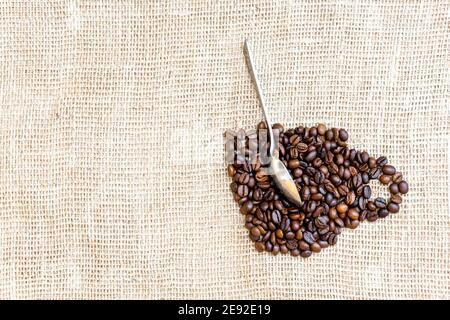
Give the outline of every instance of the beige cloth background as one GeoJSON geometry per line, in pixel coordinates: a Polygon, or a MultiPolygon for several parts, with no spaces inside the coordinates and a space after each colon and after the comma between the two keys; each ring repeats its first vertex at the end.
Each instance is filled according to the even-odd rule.
{"type": "MultiPolygon", "coordinates": [[[[450,299],[449,210],[449,1],[142,1],[0,1],[0,8],[0,298],[116,298],[189,299],[194,298],[355,299],[383,298],[450,299]],[[365,222],[355,231],[345,229],[336,246],[308,259],[257,254],[243,226],[243,218],[231,196],[225,170],[222,132],[229,128],[252,128],[262,117],[244,62],[241,45],[246,36],[251,39],[273,119],[289,126],[320,123],[348,128],[351,144],[376,156],[385,155],[406,175],[411,189],[399,214],[371,224],[365,222]]],[[[377,186],[377,193],[386,194],[377,186]]]]}

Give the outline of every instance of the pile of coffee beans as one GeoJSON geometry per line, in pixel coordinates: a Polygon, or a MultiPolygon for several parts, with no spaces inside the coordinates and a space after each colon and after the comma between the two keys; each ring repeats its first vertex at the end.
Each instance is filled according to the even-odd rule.
{"type": "Polygon", "coordinates": [[[258,154],[252,154],[254,144],[268,145],[268,141],[260,141],[258,131],[267,128],[265,122],[260,122],[254,135],[240,134],[245,140],[239,140],[239,134],[232,141],[227,143],[227,151],[233,150],[234,162],[228,165],[227,171],[233,181],[230,186],[235,200],[240,205],[240,211],[245,217],[245,226],[249,231],[249,235],[257,250],[270,252],[275,255],[279,253],[289,253],[294,256],[309,257],[313,252],[318,253],[323,249],[336,244],[339,235],[344,227],[354,229],[364,220],[372,222],[398,212],[403,195],[408,192],[408,184],[394,166],[390,165],[386,157],[372,157],[366,152],[347,147],[348,134],[346,130],[335,128],[328,129],[323,123],[309,128],[301,126],[294,129],[285,130],[281,124],[276,124],[272,127],[279,137],[278,156],[288,169],[294,180],[303,202],[299,208],[287,200],[275,186],[270,175],[265,174],[258,154]],[[388,187],[391,198],[385,199],[380,197],[372,198],[371,188],[367,183],[375,178],[388,187]],[[240,145],[245,147],[244,155],[236,152],[240,145]]]}

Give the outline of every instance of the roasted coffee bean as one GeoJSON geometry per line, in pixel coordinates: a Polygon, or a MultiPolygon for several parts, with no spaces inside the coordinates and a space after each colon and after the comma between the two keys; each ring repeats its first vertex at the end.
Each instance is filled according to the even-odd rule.
{"type": "Polygon", "coordinates": [[[236,170],[232,164],[229,164],[227,167],[227,172],[230,177],[232,177],[236,174],[236,170]]]}
{"type": "Polygon", "coordinates": [[[317,253],[319,253],[321,251],[321,247],[319,243],[315,242],[313,243],[312,243],[310,247],[311,247],[311,251],[317,253]]]}
{"type": "MultiPolygon", "coordinates": [[[[369,222],[373,222],[377,220],[378,219],[378,215],[376,211],[369,211],[367,215],[367,219],[369,222]]],[[[382,209],[379,211],[383,210],[385,209],[382,209]]]]}
{"type": "Polygon", "coordinates": [[[310,191],[309,187],[306,186],[301,189],[300,195],[303,201],[305,201],[309,200],[310,196],[310,191]]]}
{"type": "Polygon", "coordinates": [[[346,212],[347,212],[348,208],[348,206],[344,203],[339,203],[336,207],[337,212],[342,214],[346,212]]]}
{"type": "Polygon", "coordinates": [[[289,138],[290,145],[291,143],[293,146],[297,146],[301,141],[301,137],[299,135],[295,134],[293,135],[289,138]]]}
{"type": "Polygon", "coordinates": [[[345,202],[347,205],[351,205],[355,202],[356,198],[355,194],[354,192],[350,192],[348,193],[347,193],[345,202]]]}
{"type": "Polygon", "coordinates": [[[253,191],[252,196],[253,200],[259,202],[257,201],[261,201],[263,199],[263,195],[262,191],[258,188],[253,191]]]}
{"type": "Polygon", "coordinates": [[[394,166],[385,164],[382,168],[383,173],[388,175],[392,175],[396,173],[396,170],[394,166]]]}
{"type": "Polygon", "coordinates": [[[367,185],[363,187],[362,194],[365,199],[369,199],[371,196],[371,190],[370,186],[367,185]]]}
{"type": "Polygon", "coordinates": [[[312,233],[308,231],[307,231],[303,233],[303,240],[305,241],[309,244],[311,244],[315,242],[315,241],[314,237],[312,233]]]}
{"type": "Polygon", "coordinates": [[[282,202],[283,201],[277,200],[273,202],[273,205],[275,209],[280,210],[280,211],[284,209],[284,206],[282,202]]]}
{"type": "Polygon", "coordinates": [[[245,172],[241,173],[243,174],[240,174],[238,182],[241,184],[247,184],[249,182],[250,178],[249,174],[245,172]]]}
{"type": "Polygon", "coordinates": [[[315,158],[317,154],[318,153],[314,150],[313,150],[306,154],[306,157],[305,155],[304,160],[308,162],[312,162],[315,158]]]}
{"type": "Polygon", "coordinates": [[[322,229],[326,227],[328,223],[329,219],[328,220],[327,216],[321,216],[315,219],[315,226],[320,229],[322,229]]]}
{"type": "Polygon", "coordinates": [[[338,218],[338,214],[336,209],[334,208],[330,208],[328,212],[328,217],[333,220],[337,218],[338,218]]]}
{"type": "Polygon", "coordinates": [[[386,209],[381,209],[378,211],[378,215],[380,218],[384,218],[388,216],[389,215],[389,211],[386,209]]]}
{"type": "Polygon", "coordinates": [[[310,257],[312,253],[311,251],[307,250],[306,251],[302,251],[300,254],[301,257],[306,258],[310,257]]]}
{"type": "Polygon", "coordinates": [[[288,167],[291,169],[295,169],[299,167],[300,163],[301,162],[297,159],[293,159],[295,160],[290,160],[288,163],[288,167]]]}
{"type": "Polygon", "coordinates": [[[392,183],[389,187],[389,189],[391,193],[391,194],[395,194],[399,193],[399,185],[395,183],[392,183]]]}
{"type": "Polygon", "coordinates": [[[401,181],[398,185],[399,192],[402,194],[406,194],[409,190],[409,187],[407,182],[405,181],[401,181]]]}
{"type": "Polygon", "coordinates": [[[397,213],[399,210],[399,205],[395,203],[391,202],[387,205],[387,210],[391,213],[397,213]]]}
{"type": "Polygon", "coordinates": [[[394,195],[392,195],[390,199],[390,203],[391,202],[398,204],[401,204],[402,200],[401,196],[398,194],[394,195]]]}
{"type": "Polygon", "coordinates": [[[237,194],[241,197],[246,197],[248,195],[249,191],[249,190],[248,186],[244,185],[239,185],[237,189],[237,194]]]}
{"type": "Polygon", "coordinates": [[[379,197],[374,200],[375,207],[376,206],[378,208],[385,208],[386,206],[386,201],[382,198],[379,197]]]}
{"type": "Polygon", "coordinates": [[[298,248],[298,241],[294,239],[293,239],[286,241],[286,247],[291,250],[294,249],[298,248]]]}
{"type": "Polygon", "coordinates": [[[374,202],[372,201],[368,201],[367,205],[367,209],[371,211],[375,211],[377,208],[374,202]]]}
{"type": "Polygon", "coordinates": [[[403,176],[402,173],[398,172],[396,172],[392,177],[392,181],[395,183],[399,183],[403,180],[403,176]]]}
{"type": "Polygon", "coordinates": [[[255,247],[257,251],[262,252],[265,250],[265,244],[263,242],[259,241],[258,241],[256,242],[255,243],[255,247]]]}
{"type": "Polygon", "coordinates": [[[273,223],[277,225],[281,223],[281,215],[280,211],[276,210],[273,210],[271,214],[271,219],[273,223]]]}
{"type": "Polygon", "coordinates": [[[347,216],[351,219],[355,220],[359,219],[359,210],[355,208],[350,208],[347,213],[347,216]]]}
{"type": "Polygon", "coordinates": [[[289,155],[291,159],[295,159],[298,158],[299,154],[299,152],[297,148],[295,147],[291,147],[289,150],[289,155]]]}
{"type": "Polygon", "coordinates": [[[241,207],[241,213],[246,214],[252,212],[252,211],[254,207],[254,205],[252,201],[246,201],[241,207]]]}
{"type": "Polygon", "coordinates": [[[337,235],[335,234],[331,234],[328,238],[328,243],[331,245],[335,245],[337,242],[337,235]]]}
{"type": "Polygon", "coordinates": [[[307,151],[308,149],[308,145],[304,143],[298,143],[296,147],[299,153],[303,153],[307,151]]]}
{"type": "Polygon", "coordinates": [[[383,157],[379,157],[376,161],[376,164],[380,167],[382,167],[387,164],[388,161],[386,157],[382,156],[383,157]]]}
{"type": "Polygon", "coordinates": [[[255,237],[259,237],[261,235],[260,231],[261,230],[256,227],[253,227],[250,231],[253,236],[255,237]]]}
{"type": "Polygon", "coordinates": [[[339,139],[342,141],[347,141],[348,139],[348,134],[346,130],[342,129],[340,129],[339,132],[339,139]]]}
{"type": "Polygon", "coordinates": [[[381,175],[382,172],[380,168],[377,167],[372,169],[369,172],[369,177],[372,179],[378,179],[381,175]]]}

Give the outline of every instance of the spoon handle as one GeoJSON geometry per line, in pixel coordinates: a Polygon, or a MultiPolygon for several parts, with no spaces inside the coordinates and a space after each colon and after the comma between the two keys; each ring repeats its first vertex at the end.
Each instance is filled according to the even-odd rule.
{"type": "Polygon", "coordinates": [[[247,38],[244,42],[244,54],[246,58],[248,69],[254,83],[259,101],[262,108],[267,125],[269,133],[270,143],[269,154],[271,158],[274,154],[275,142],[274,136],[272,128],[272,122],[271,122],[265,106],[265,100],[261,86],[258,78],[255,71],[255,65],[252,52],[251,46],[247,38]]]}

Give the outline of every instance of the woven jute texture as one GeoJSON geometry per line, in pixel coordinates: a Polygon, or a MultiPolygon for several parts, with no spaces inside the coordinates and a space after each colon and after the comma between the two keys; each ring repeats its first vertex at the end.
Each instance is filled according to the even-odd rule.
{"type": "MultiPolygon", "coordinates": [[[[0,298],[53,299],[76,298],[101,299],[153,299],[230,298],[307,299],[450,298],[449,131],[449,1],[187,1],[75,1],[0,1],[0,298]],[[253,128],[263,117],[242,55],[242,41],[250,38],[272,118],[288,127],[320,123],[347,128],[352,146],[376,156],[386,155],[411,184],[399,213],[374,223],[364,223],[356,230],[345,230],[336,245],[306,259],[257,253],[244,227],[244,219],[231,195],[224,158],[223,133],[226,129],[253,128]]],[[[374,193],[386,196],[388,192],[374,183],[374,193]]]]}

